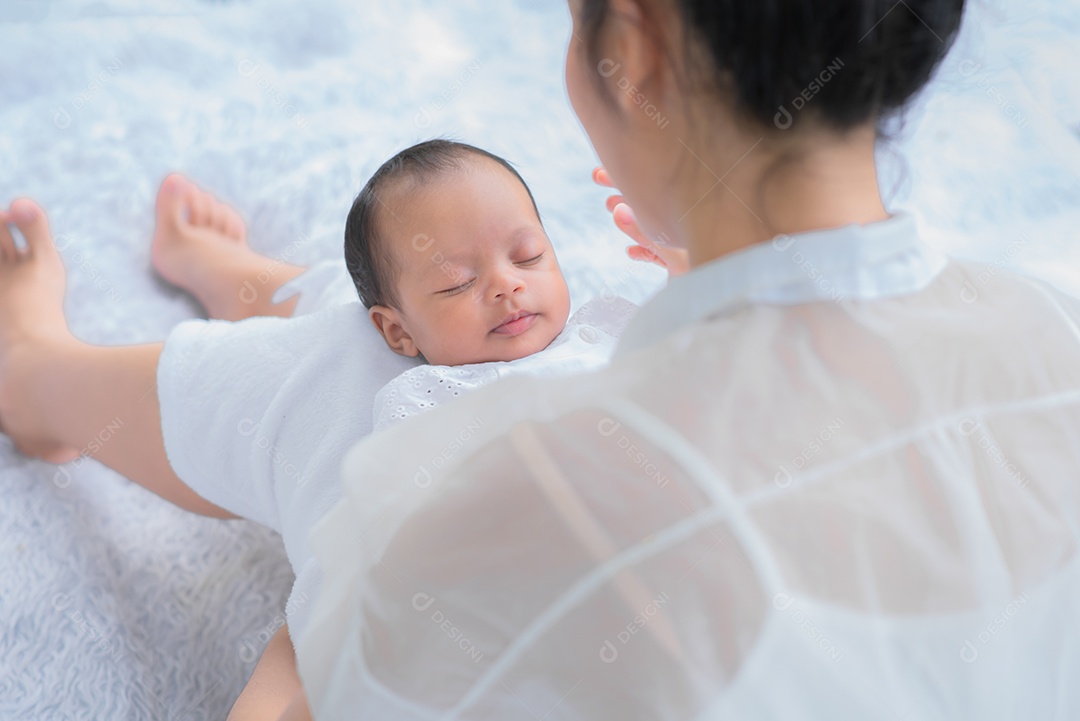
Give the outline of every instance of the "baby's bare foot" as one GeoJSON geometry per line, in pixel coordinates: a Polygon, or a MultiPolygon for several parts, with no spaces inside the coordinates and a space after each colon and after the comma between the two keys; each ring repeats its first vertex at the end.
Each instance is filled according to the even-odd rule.
{"type": "Polygon", "coordinates": [[[152,265],[163,278],[195,295],[212,314],[218,309],[207,306],[207,301],[216,306],[220,298],[210,299],[209,277],[219,270],[222,258],[230,256],[237,250],[249,250],[246,244],[246,227],[238,213],[228,205],[219,201],[182,175],[174,173],[166,177],[159,189],[156,204],[156,223],[151,252],[152,265]]]}
{"type": "Polygon", "coordinates": [[[153,266],[163,278],[193,294],[206,309],[211,318],[238,320],[259,315],[289,315],[294,302],[287,309],[269,304],[272,292],[252,295],[253,282],[273,268],[275,277],[281,269],[277,285],[299,274],[304,268],[277,263],[251,249],[246,243],[246,228],[239,214],[180,174],[170,174],[163,182],[159,190],[156,206],[157,219],[151,254],[153,266]]]}
{"type": "Polygon", "coordinates": [[[66,277],[61,259],[52,241],[44,211],[31,200],[20,199],[13,202],[9,211],[0,210],[0,429],[10,437],[22,453],[57,463],[68,461],[78,456],[78,451],[52,440],[36,399],[32,398],[28,387],[41,385],[28,382],[41,366],[40,360],[48,353],[63,352],[66,345],[75,342],[68,330],[63,310],[66,277]],[[14,224],[26,239],[26,248],[17,248],[8,224],[14,224]]]}

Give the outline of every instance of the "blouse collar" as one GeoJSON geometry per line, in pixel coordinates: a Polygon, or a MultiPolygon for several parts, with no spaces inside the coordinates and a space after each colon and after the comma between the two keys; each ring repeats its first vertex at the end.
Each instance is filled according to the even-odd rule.
{"type": "Polygon", "coordinates": [[[790,236],[782,235],[726,255],[702,265],[684,275],[672,278],[669,284],[640,309],[622,335],[615,353],[616,357],[641,349],[676,331],[754,303],[792,305],[824,300],[870,300],[913,293],[927,286],[948,261],[945,255],[921,242],[914,218],[906,213],[898,213],[886,220],[866,225],[852,225],[790,236]]]}

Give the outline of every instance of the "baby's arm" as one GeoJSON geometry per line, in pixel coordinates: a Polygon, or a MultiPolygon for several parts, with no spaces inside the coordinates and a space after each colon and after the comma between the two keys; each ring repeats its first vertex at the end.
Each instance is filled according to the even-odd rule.
{"type": "Polygon", "coordinates": [[[297,691],[289,705],[278,721],[313,721],[311,713],[307,703],[306,696],[302,689],[297,691]]]}
{"type": "Polygon", "coordinates": [[[286,625],[277,631],[267,645],[250,679],[235,703],[228,717],[228,721],[258,721],[311,720],[296,667],[295,652],[286,625]]]}
{"type": "Polygon", "coordinates": [[[279,628],[270,640],[247,684],[229,713],[229,721],[270,721],[311,719],[307,704],[296,668],[296,653],[286,625],[279,628]]]}

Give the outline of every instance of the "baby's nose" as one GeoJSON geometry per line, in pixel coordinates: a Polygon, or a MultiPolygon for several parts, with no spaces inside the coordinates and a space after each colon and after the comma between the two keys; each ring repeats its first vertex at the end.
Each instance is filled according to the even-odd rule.
{"type": "Polygon", "coordinates": [[[505,271],[499,273],[491,284],[492,296],[497,300],[524,290],[525,286],[524,282],[520,275],[511,271],[505,271]]]}

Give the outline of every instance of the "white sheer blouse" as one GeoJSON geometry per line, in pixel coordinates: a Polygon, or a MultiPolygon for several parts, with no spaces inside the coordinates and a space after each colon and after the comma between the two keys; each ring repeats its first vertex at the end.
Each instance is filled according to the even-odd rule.
{"type": "Polygon", "coordinates": [[[885,222],[782,238],[727,256],[674,280],[631,321],[609,369],[568,379],[509,379],[366,440],[351,451],[344,465],[345,498],[317,525],[310,540],[326,577],[308,631],[297,643],[301,675],[316,719],[611,720],[774,719],[1080,719],[1080,571],[1075,552],[1080,532],[1080,303],[1038,281],[946,258],[923,244],[909,216],[885,222]]]}

